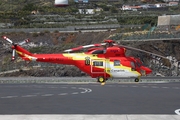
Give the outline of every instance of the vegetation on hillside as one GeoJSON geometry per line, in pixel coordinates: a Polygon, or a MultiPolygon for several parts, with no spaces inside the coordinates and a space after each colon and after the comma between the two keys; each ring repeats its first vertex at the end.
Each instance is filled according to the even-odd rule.
{"type": "Polygon", "coordinates": [[[108,3],[107,0],[103,2],[99,2],[91,4],[89,4],[83,8],[102,8],[102,10],[92,15],[83,14],[79,14],[78,11],[78,5],[73,2],[75,0],[70,0],[69,2],[69,6],[64,8],[56,7],[54,5],[54,0],[0,0],[0,6],[1,4],[0,13],[0,22],[3,23],[10,23],[14,25],[8,27],[24,28],[27,28],[36,27],[34,28],[43,27],[51,28],[56,27],[64,27],[68,25],[76,25],[76,23],[97,24],[112,24],[116,23],[125,25],[128,24],[144,24],[148,23],[152,25],[152,26],[157,24],[157,19],[159,15],[166,14],[177,14],[180,9],[180,6],[170,7],[166,10],[156,11],[151,11],[147,10],[143,11],[123,11],[119,8],[123,5],[121,4],[127,3],[131,4],[131,2],[127,0],[125,1],[120,0],[119,2],[113,3],[108,3]],[[40,15],[40,17],[31,14],[32,11],[38,11],[37,15],[40,15]],[[56,16],[46,17],[45,15],[58,15],[56,16]],[[51,24],[44,24],[48,22],[51,22],[51,24]],[[113,20],[117,20],[117,22],[115,21],[113,20]],[[65,16],[70,15],[67,17],[65,16]]]}

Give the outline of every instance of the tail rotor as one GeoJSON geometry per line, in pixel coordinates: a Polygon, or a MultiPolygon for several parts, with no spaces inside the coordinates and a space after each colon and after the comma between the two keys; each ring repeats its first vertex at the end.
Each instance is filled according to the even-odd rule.
{"type": "Polygon", "coordinates": [[[12,59],[10,60],[14,61],[15,60],[16,50],[17,45],[22,45],[29,42],[30,40],[29,39],[25,39],[25,40],[19,43],[15,43],[10,39],[5,36],[2,36],[2,38],[9,42],[11,45],[12,43],[12,59]]]}
{"type": "Polygon", "coordinates": [[[2,36],[3,40],[4,39],[13,45],[14,44],[12,40],[11,40],[5,36],[2,36]]]}

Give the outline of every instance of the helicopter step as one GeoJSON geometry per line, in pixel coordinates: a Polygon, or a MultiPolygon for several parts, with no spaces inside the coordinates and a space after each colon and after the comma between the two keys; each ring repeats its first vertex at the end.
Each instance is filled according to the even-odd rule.
{"type": "Polygon", "coordinates": [[[141,81],[140,77],[135,78],[133,77],[131,78],[130,76],[129,78],[125,77],[113,78],[106,78],[102,76],[96,78],[97,80],[97,82],[101,83],[105,83],[107,80],[113,82],[114,81],[118,82],[116,81],[123,82],[140,82],[141,81]]]}
{"type": "MultiPolygon", "coordinates": [[[[109,79],[102,76],[99,77],[97,77],[97,82],[102,83],[104,83],[109,79]]],[[[139,82],[140,80],[140,78],[136,78],[135,77],[134,82],[139,82]]]]}

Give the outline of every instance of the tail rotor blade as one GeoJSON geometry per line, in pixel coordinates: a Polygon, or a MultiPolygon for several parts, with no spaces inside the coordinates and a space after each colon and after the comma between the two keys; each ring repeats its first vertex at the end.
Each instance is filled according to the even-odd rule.
{"type": "Polygon", "coordinates": [[[31,40],[27,39],[23,41],[17,44],[22,45],[29,42],[31,40]]]}
{"type": "Polygon", "coordinates": [[[2,36],[3,38],[4,39],[10,43],[13,44],[12,40],[11,40],[5,36],[2,36]]]}
{"type": "Polygon", "coordinates": [[[13,49],[12,54],[12,61],[15,60],[15,49],[13,49]]]}

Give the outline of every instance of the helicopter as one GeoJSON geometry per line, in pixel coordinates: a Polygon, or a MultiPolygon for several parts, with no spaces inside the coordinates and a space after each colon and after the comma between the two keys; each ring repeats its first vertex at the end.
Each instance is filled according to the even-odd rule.
{"type": "Polygon", "coordinates": [[[82,71],[86,73],[93,78],[97,78],[97,82],[104,84],[108,79],[113,78],[111,79],[118,78],[134,78],[134,82],[139,82],[141,76],[145,76],[151,73],[152,71],[151,69],[145,66],[143,66],[143,64],[139,58],[132,57],[130,56],[126,56],[126,49],[142,52],[152,55],[167,59],[166,58],[166,57],[153,53],[139,49],[127,46],[117,44],[115,41],[111,40],[106,40],[102,43],[86,45],[84,46],[80,46],[75,48],[64,50],[63,53],[49,54],[40,54],[32,53],[22,47],[23,44],[29,42],[29,38],[20,43],[14,43],[12,40],[5,36],[1,37],[12,45],[12,60],[15,60],[15,54],[17,53],[23,60],[28,61],[45,62],[59,64],[73,65],[80,69],[82,71]],[[88,49],[84,52],[77,52],[83,49],[88,49]]]}

